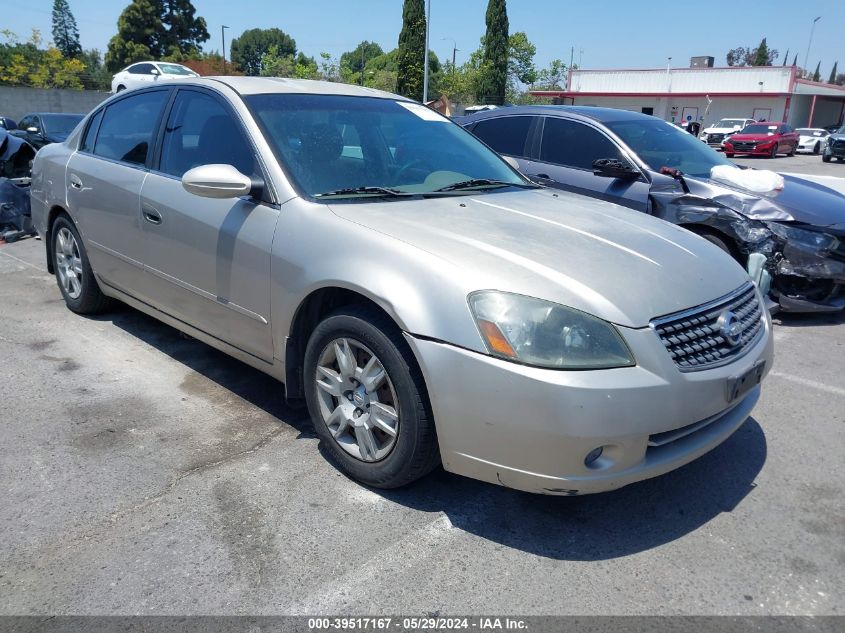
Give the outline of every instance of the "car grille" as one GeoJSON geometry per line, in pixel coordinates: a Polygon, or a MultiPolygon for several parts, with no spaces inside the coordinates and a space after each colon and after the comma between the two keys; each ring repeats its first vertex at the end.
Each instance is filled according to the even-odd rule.
{"type": "Polygon", "coordinates": [[[697,371],[725,364],[743,355],[763,333],[763,309],[754,286],[749,283],[727,296],[703,306],[652,320],[651,325],[662,341],[669,354],[681,371],[697,371]],[[720,316],[731,311],[741,324],[741,334],[738,344],[731,345],[721,330],[720,316]]]}
{"type": "Polygon", "coordinates": [[[757,147],[757,142],[751,141],[736,141],[732,143],[732,144],[735,151],[752,151],[757,147]]]}
{"type": "Polygon", "coordinates": [[[845,140],[838,139],[831,142],[831,147],[832,151],[841,152],[845,152],[845,140]]]}
{"type": "Polygon", "coordinates": [[[717,133],[715,134],[707,134],[707,142],[712,144],[721,143],[725,136],[726,135],[717,133]]]}

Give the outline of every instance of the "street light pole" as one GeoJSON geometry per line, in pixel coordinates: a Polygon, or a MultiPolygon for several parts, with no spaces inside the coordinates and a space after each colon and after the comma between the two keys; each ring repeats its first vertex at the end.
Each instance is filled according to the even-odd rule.
{"type": "Polygon", "coordinates": [[[817,16],[812,22],[809,40],[804,62],[803,68],[805,73],[807,73],[807,69],[808,59],[813,37],[815,25],[821,18],[823,16],[817,16]]]}
{"type": "Polygon", "coordinates": [[[230,28],[227,26],[222,24],[221,29],[222,48],[223,66],[223,73],[225,76],[227,72],[226,69],[226,59],[225,36],[225,29],[230,28]]]}
{"type": "Polygon", "coordinates": [[[456,62],[456,52],[461,49],[457,49],[456,42],[453,38],[448,37],[444,37],[440,40],[447,41],[453,41],[452,58],[452,71],[454,74],[456,62]]]}
{"type": "Polygon", "coordinates": [[[430,10],[431,4],[430,0],[427,0],[426,7],[426,24],[425,41],[424,66],[423,104],[428,101],[429,73],[429,46],[430,24],[430,10]]]}

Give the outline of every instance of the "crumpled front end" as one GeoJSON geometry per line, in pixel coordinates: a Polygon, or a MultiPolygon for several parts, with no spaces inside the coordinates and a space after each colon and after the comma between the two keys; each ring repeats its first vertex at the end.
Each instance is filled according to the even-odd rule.
{"type": "Polygon", "coordinates": [[[819,226],[797,222],[789,212],[766,195],[750,195],[708,182],[691,178],[687,180],[690,191],[682,195],[669,192],[652,191],[653,214],[680,225],[711,228],[714,233],[727,237],[736,249],[735,255],[748,269],[754,279],[754,253],[764,256],[762,272],[770,281],[770,295],[785,312],[833,312],[845,309],[845,225],[819,226]]]}

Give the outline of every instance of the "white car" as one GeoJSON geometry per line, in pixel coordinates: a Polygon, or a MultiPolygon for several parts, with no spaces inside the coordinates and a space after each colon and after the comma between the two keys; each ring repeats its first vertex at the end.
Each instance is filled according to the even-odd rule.
{"type": "Polygon", "coordinates": [[[799,135],[799,144],[797,148],[797,152],[811,152],[815,154],[819,154],[824,146],[830,133],[826,130],[822,128],[799,128],[795,130],[799,135]]]}
{"type": "Polygon", "coordinates": [[[127,89],[149,86],[160,81],[178,79],[184,79],[190,77],[198,77],[199,75],[189,68],[180,64],[165,62],[150,61],[146,62],[138,62],[129,66],[115,74],[112,81],[112,93],[117,93],[127,89]]]}
{"type": "Polygon", "coordinates": [[[729,136],[736,133],[742,129],[747,125],[755,122],[755,120],[746,118],[724,118],[704,129],[699,135],[699,139],[711,146],[721,147],[724,140],[729,136]]]}

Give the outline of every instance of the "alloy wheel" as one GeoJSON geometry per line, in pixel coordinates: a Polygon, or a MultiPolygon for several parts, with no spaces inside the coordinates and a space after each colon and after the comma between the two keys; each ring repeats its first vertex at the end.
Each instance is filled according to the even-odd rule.
{"type": "Polygon", "coordinates": [[[55,261],[61,285],[67,295],[72,299],[78,299],[82,292],[82,280],[83,270],[79,246],[73,233],[66,227],[62,227],[57,234],[55,242],[55,261]]]}
{"type": "Polygon", "coordinates": [[[355,458],[365,462],[374,462],[385,458],[395,446],[399,431],[399,402],[393,384],[382,363],[370,349],[355,339],[344,337],[330,341],[320,355],[316,369],[316,390],[320,416],[333,438],[342,449],[355,458]]]}

